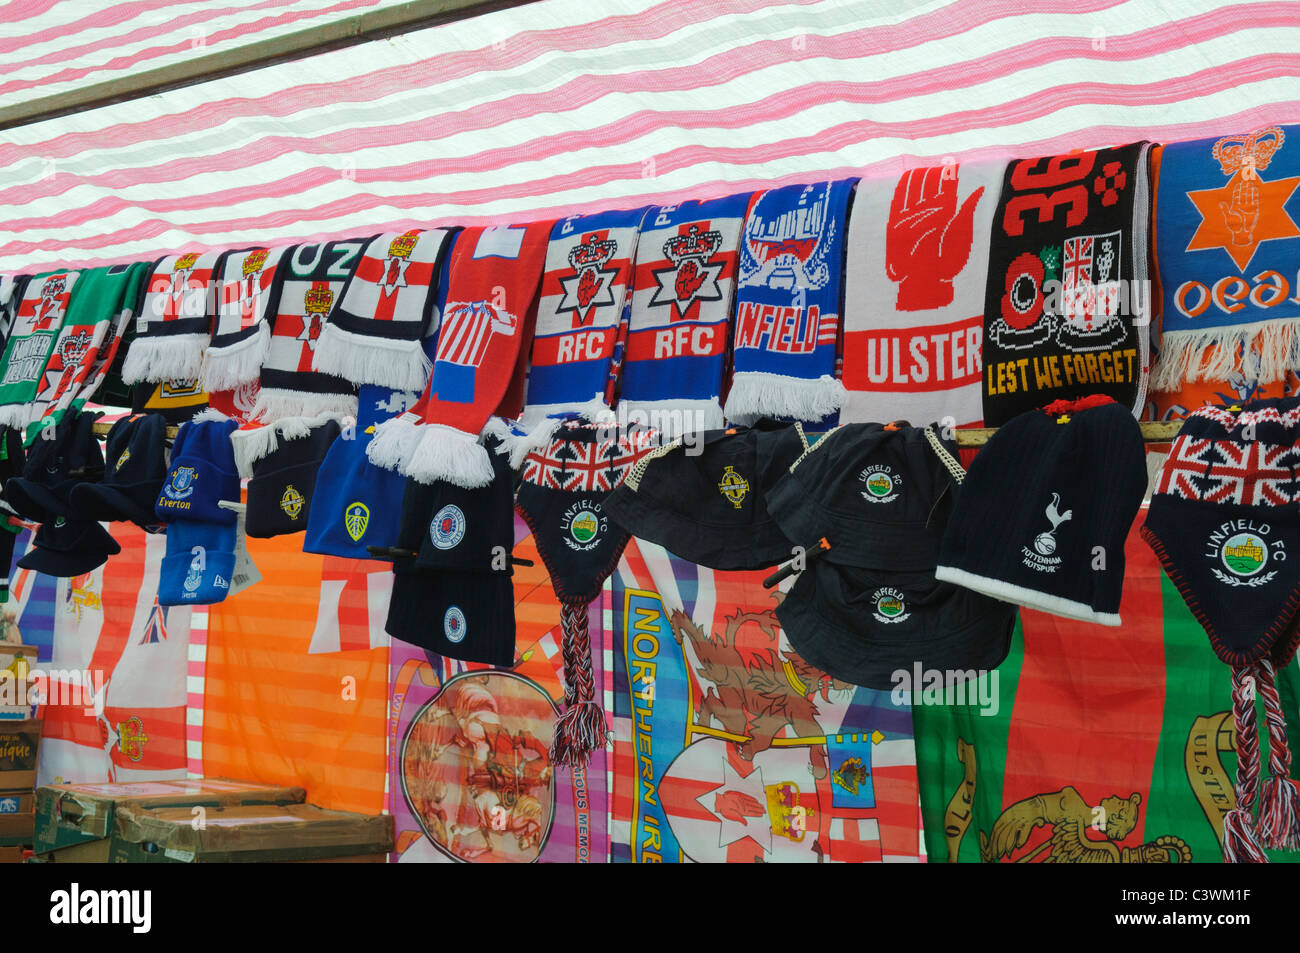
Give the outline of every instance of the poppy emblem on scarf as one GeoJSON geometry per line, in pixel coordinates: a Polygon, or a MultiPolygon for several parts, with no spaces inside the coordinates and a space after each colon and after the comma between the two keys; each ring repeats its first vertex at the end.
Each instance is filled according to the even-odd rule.
{"type": "Polygon", "coordinates": [[[613,304],[612,282],[619,269],[604,267],[617,252],[617,243],[608,238],[608,230],[585,235],[580,243],[568,252],[568,262],[575,272],[570,276],[559,279],[564,293],[556,308],[556,314],[573,312],[573,327],[581,327],[587,324],[595,307],[613,304]]]}
{"type": "Polygon", "coordinates": [[[453,548],[461,542],[464,537],[466,529],[466,519],[461,509],[453,504],[447,504],[438,511],[430,526],[430,536],[435,547],[440,550],[448,550],[453,548]]]}
{"type": "Polygon", "coordinates": [[[719,491],[737,510],[741,509],[749,490],[749,483],[744,477],[734,471],[734,466],[726,466],[718,485],[719,491]]]}
{"type": "Polygon", "coordinates": [[[896,499],[901,491],[902,479],[887,466],[875,466],[864,469],[860,474],[859,478],[865,488],[861,493],[862,497],[872,503],[888,503],[896,499]]]}
{"type": "Polygon", "coordinates": [[[281,509],[291,519],[297,519],[306,501],[302,494],[290,483],[285,489],[279,504],[281,509]]]}
{"type": "Polygon", "coordinates": [[[444,634],[448,641],[455,643],[459,643],[464,640],[467,630],[467,624],[465,616],[458,606],[452,605],[446,611],[444,618],[444,634]]]}
{"type": "Polygon", "coordinates": [[[888,587],[884,587],[873,592],[872,599],[875,607],[873,613],[877,621],[888,624],[899,623],[904,621],[911,616],[906,610],[904,595],[901,591],[888,587]]]}
{"type": "Polygon", "coordinates": [[[725,263],[711,260],[724,243],[720,231],[709,229],[710,222],[681,225],[679,234],[664,242],[663,253],[670,263],[670,267],[653,270],[659,286],[647,306],[652,307],[672,305],[676,312],[674,320],[684,320],[697,301],[720,301],[724,295],[718,283],[725,263]]]}
{"type": "Polygon", "coordinates": [[[368,506],[358,501],[350,504],[345,510],[344,520],[347,533],[354,542],[358,542],[367,530],[369,519],[368,506]]]}
{"type": "Polygon", "coordinates": [[[197,477],[196,468],[188,466],[176,467],[173,472],[171,481],[164,491],[169,498],[178,500],[187,498],[192,494],[194,489],[193,485],[197,477]]]}
{"type": "Polygon", "coordinates": [[[562,516],[561,527],[565,534],[564,541],[571,549],[584,552],[594,549],[598,544],[607,526],[607,518],[601,514],[599,504],[593,501],[584,500],[570,506],[562,516]]]}
{"type": "Polygon", "coordinates": [[[117,725],[118,741],[118,747],[122,754],[132,762],[138,762],[142,760],[144,753],[144,748],[149,739],[144,732],[142,720],[134,714],[131,718],[117,725]]]}

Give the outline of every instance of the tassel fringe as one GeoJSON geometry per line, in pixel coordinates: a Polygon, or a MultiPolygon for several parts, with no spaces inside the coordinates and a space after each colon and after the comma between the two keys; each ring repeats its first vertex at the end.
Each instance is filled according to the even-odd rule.
{"type": "Polygon", "coordinates": [[[1249,690],[1251,681],[1258,683],[1256,665],[1232,668],[1232,687],[1234,724],[1238,759],[1235,789],[1236,807],[1225,816],[1222,847],[1225,863],[1267,863],[1268,859],[1264,852],[1252,812],[1259,792],[1260,757],[1253,692],[1249,690]]]}
{"type": "Polygon", "coordinates": [[[1300,850],[1300,789],[1290,775],[1291,763],[1285,715],[1277,690],[1273,663],[1266,658],[1257,663],[1259,695],[1263,703],[1269,739],[1269,768],[1271,777],[1264,784],[1260,806],[1260,832],[1263,845],[1269,849],[1300,850]]]}
{"type": "Polygon", "coordinates": [[[29,403],[0,406],[0,425],[20,430],[25,428],[37,419],[35,405],[29,403]]]}
{"type": "Polygon", "coordinates": [[[270,346],[271,333],[269,325],[264,322],[255,327],[254,333],[239,341],[224,347],[209,347],[205,355],[201,372],[200,383],[206,392],[233,390],[258,378],[270,346]]]}
{"type": "Polygon", "coordinates": [[[241,478],[251,479],[254,464],[274,452],[279,446],[281,440],[288,441],[305,438],[316,428],[332,421],[338,422],[342,426],[347,426],[355,421],[349,416],[337,414],[325,414],[311,418],[301,417],[285,418],[261,427],[237,430],[230,436],[237,468],[241,478]]]}
{"type": "Polygon", "coordinates": [[[123,364],[122,379],[127,384],[142,382],[156,383],[173,380],[198,380],[202,371],[204,352],[209,342],[208,336],[203,334],[184,334],[158,337],[137,337],[131,344],[123,364]]]}
{"type": "Polygon", "coordinates": [[[1198,331],[1167,331],[1161,337],[1159,358],[1151,371],[1149,388],[1154,391],[1175,391],[1185,382],[1226,380],[1247,358],[1243,355],[1253,352],[1252,360],[1259,360],[1258,379],[1260,383],[1272,383],[1283,379],[1290,368],[1297,366],[1300,350],[1300,320],[1294,318],[1198,331]]]}
{"type": "Polygon", "coordinates": [[[358,408],[356,394],[321,394],[262,387],[260,391],[251,418],[272,422],[291,417],[315,417],[325,415],[355,416],[358,408]]]}
{"type": "Polygon", "coordinates": [[[358,385],[370,384],[408,391],[423,391],[432,371],[432,363],[423,350],[419,340],[398,340],[361,335],[327,322],[321,332],[314,354],[313,367],[315,371],[340,376],[358,385]]]}
{"type": "Polygon", "coordinates": [[[474,436],[444,425],[420,423],[415,415],[409,413],[380,424],[367,448],[367,456],[373,464],[385,469],[396,470],[420,483],[430,484],[441,480],[469,489],[485,487],[491,483],[494,473],[488,452],[474,436]]]}
{"type": "Polygon", "coordinates": [[[561,606],[562,640],[566,710],[557,721],[550,756],[553,764],[566,764],[573,768],[586,765],[594,752],[606,748],[608,731],[602,708],[596,703],[587,607],[584,603],[563,602],[561,606]]]}
{"type": "Polygon", "coordinates": [[[846,397],[846,391],[842,382],[828,375],[815,379],[801,379],[767,372],[739,371],[734,374],[733,381],[725,406],[725,415],[728,421],[750,423],[763,416],[780,417],[812,422],[819,421],[841,410],[846,397]]]}

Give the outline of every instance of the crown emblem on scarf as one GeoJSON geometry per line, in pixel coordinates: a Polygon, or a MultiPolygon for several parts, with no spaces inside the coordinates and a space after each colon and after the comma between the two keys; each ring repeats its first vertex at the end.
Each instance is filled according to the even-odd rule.
{"type": "Polygon", "coordinates": [[[413,252],[418,240],[418,230],[413,229],[395,238],[390,244],[388,250],[389,257],[407,258],[413,252]]]}
{"type": "Polygon", "coordinates": [[[79,365],[91,346],[92,335],[87,331],[83,330],[70,335],[61,343],[60,348],[65,367],[79,365]]]}
{"type": "Polygon", "coordinates": [[[1273,156],[1283,145],[1286,136],[1279,126],[1270,126],[1244,136],[1240,135],[1221,138],[1213,145],[1212,156],[1219,162],[1224,173],[1230,175],[1244,168],[1260,171],[1266,169],[1273,156]]]}
{"type": "Polygon", "coordinates": [[[305,305],[308,314],[324,314],[330,310],[334,297],[334,293],[329,287],[328,282],[324,281],[313,282],[312,288],[305,293],[305,305]]]}
{"type": "Polygon", "coordinates": [[[197,253],[188,253],[180,256],[177,260],[173,270],[176,271],[186,270],[192,267],[196,262],[199,256],[197,253]]]}
{"type": "Polygon", "coordinates": [[[674,266],[680,266],[684,261],[695,260],[701,265],[705,263],[721,248],[723,241],[721,233],[715,230],[700,233],[698,225],[692,224],[686,234],[679,234],[668,239],[663,246],[664,253],[674,266]]]}
{"type": "Polygon", "coordinates": [[[248,254],[244,260],[242,266],[242,273],[244,277],[248,277],[260,271],[265,263],[269,252],[265,249],[259,249],[248,254]]]}
{"type": "Polygon", "coordinates": [[[589,268],[602,268],[613,257],[617,250],[617,242],[607,239],[598,241],[595,235],[591,235],[585,240],[571,249],[568,254],[568,261],[575,270],[581,270],[589,268]]]}

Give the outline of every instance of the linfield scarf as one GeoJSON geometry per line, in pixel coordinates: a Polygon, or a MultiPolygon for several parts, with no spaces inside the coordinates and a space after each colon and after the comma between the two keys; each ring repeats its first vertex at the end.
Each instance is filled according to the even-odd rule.
{"type": "Polygon", "coordinates": [[[983,407],[986,426],[999,426],[1016,415],[1059,399],[1074,400],[1100,392],[1141,414],[1148,379],[1150,294],[1149,287],[1150,143],[1140,142],[1121,147],[1014,161],[1007,167],[993,221],[984,312],[983,369],[983,407]]]}
{"type": "Polygon", "coordinates": [[[275,273],[268,310],[272,317],[270,344],[260,372],[260,388],[252,417],[269,422],[288,417],[314,417],[331,413],[356,414],[356,386],[344,378],[313,370],[314,354],[327,317],[357,265],[369,238],[299,245],[284,255],[275,273]]]}
{"type": "Polygon", "coordinates": [[[1300,294],[1295,267],[1300,253],[1300,126],[1269,126],[1248,133],[1165,145],[1158,155],[1155,236],[1163,302],[1159,358],[1152,367],[1151,389],[1173,392],[1186,382],[1223,381],[1243,370],[1243,355],[1257,354],[1256,376],[1260,384],[1274,384],[1300,367],[1300,294]]]}
{"type": "Polygon", "coordinates": [[[835,374],[840,321],[846,222],[855,179],[776,188],[759,194],[750,211],[740,245],[733,352],[733,376],[725,407],[726,419],[747,425],[762,416],[803,421],[814,425],[833,424],[844,399],[844,387],[835,374]]]}
{"type": "Polygon", "coordinates": [[[380,425],[367,450],[370,462],[426,484],[441,480],[466,488],[486,487],[493,479],[492,462],[480,440],[492,414],[506,404],[518,404],[522,386],[522,366],[536,313],[535,297],[542,273],[551,221],[521,226],[477,227],[458,232],[451,253],[431,378],[414,408],[380,425]]]}
{"type": "Polygon", "coordinates": [[[638,244],[628,334],[623,370],[620,414],[660,430],[666,439],[723,426],[721,395],[727,351],[730,313],[736,280],[736,267],[740,235],[754,194],[745,193],[719,199],[652,208],[647,212],[638,244]]]}
{"type": "Polygon", "coordinates": [[[449,232],[442,229],[412,230],[402,233],[385,233],[370,241],[342,295],[329,314],[313,357],[314,370],[343,377],[357,385],[370,384],[402,390],[421,390],[427,382],[431,367],[420,345],[433,318],[440,262],[448,245],[449,232]]]}
{"type": "Polygon", "coordinates": [[[848,393],[839,419],[844,422],[883,422],[905,419],[919,424],[938,420],[957,427],[981,421],[981,344],[988,261],[988,239],[1005,167],[1001,161],[965,164],[953,163],[905,170],[897,179],[862,180],[858,185],[849,228],[845,310],[843,380],[848,393]]]}
{"type": "Polygon", "coordinates": [[[123,365],[122,376],[125,383],[156,382],[172,379],[197,379],[211,334],[213,274],[220,252],[197,253],[189,252],[163,258],[155,264],[136,318],[136,337],[131,343],[123,365]]]}
{"type": "Polygon", "coordinates": [[[35,398],[56,341],[65,319],[71,293],[81,273],[76,271],[62,271],[34,276],[28,281],[15,309],[15,316],[0,364],[3,369],[0,378],[0,424],[20,428],[30,422],[32,410],[30,404],[35,398]]]}
{"type": "Polygon", "coordinates": [[[271,333],[268,311],[277,266],[291,247],[259,247],[229,251],[221,256],[215,268],[213,298],[215,310],[211,323],[212,336],[204,358],[200,383],[204,391],[230,391],[256,381],[269,348],[271,333]]]}

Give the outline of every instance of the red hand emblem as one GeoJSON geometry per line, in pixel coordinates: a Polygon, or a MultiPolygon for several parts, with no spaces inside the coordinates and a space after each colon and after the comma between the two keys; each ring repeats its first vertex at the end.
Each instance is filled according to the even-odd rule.
{"type": "Polygon", "coordinates": [[[700,288],[706,275],[691,258],[680,265],[675,280],[675,293],[679,302],[687,301],[700,288]]]}
{"type": "Polygon", "coordinates": [[[584,270],[579,280],[577,291],[577,299],[581,308],[586,309],[590,304],[599,289],[600,283],[597,277],[595,269],[588,268],[584,270]]]}
{"type": "Polygon", "coordinates": [[[953,279],[966,266],[972,244],[974,210],[984,190],[978,187],[958,208],[957,199],[958,179],[954,165],[951,176],[944,178],[945,166],[909,170],[898,180],[891,205],[886,238],[886,268],[889,278],[899,284],[897,308],[902,311],[915,311],[946,306],[953,301],[953,279]]]}

